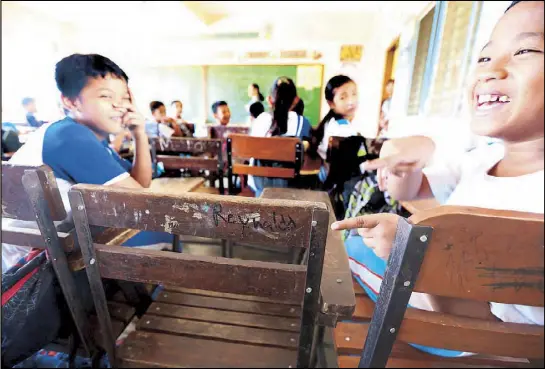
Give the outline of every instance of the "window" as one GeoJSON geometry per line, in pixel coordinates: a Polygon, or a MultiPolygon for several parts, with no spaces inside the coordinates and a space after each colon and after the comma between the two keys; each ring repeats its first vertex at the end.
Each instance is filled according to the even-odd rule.
{"type": "Polygon", "coordinates": [[[430,115],[450,115],[458,113],[461,107],[462,97],[469,65],[472,58],[471,52],[475,38],[477,23],[481,7],[481,1],[438,1],[433,12],[431,11],[421,20],[419,30],[408,109],[408,115],[415,115],[421,114],[430,115]]]}
{"type": "Polygon", "coordinates": [[[434,15],[434,10],[430,10],[426,16],[420,21],[416,50],[416,54],[414,64],[408,110],[408,115],[416,115],[419,113],[420,105],[420,91],[421,93],[425,72],[426,62],[428,55],[429,46],[433,23],[434,15]]]}
{"type": "Polygon", "coordinates": [[[449,1],[446,9],[446,16],[436,69],[435,76],[428,101],[429,106],[426,110],[432,115],[450,115],[457,112],[460,108],[460,104],[467,74],[467,70],[472,58],[471,51],[476,31],[476,16],[480,9],[480,2],[460,1],[449,1]]]}

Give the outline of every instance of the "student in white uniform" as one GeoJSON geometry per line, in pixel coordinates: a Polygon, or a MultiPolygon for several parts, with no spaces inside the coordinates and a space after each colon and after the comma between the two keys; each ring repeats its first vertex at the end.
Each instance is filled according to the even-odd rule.
{"type": "Polygon", "coordinates": [[[265,99],[263,95],[260,91],[259,85],[255,83],[253,83],[248,86],[248,97],[251,99],[245,107],[248,112],[251,105],[256,102],[260,102],[263,103],[265,99]]]}
{"type": "MultiPolygon", "coordinates": [[[[472,116],[471,127],[475,134],[500,140],[447,161],[441,160],[437,155],[434,142],[425,136],[386,140],[379,159],[364,163],[367,170],[378,170],[379,186],[397,200],[411,200],[417,198],[435,197],[441,204],[526,212],[544,214],[544,148],[545,144],[544,123],[544,2],[514,1],[495,27],[490,40],[481,51],[468,93],[472,116]]],[[[374,214],[344,220],[333,224],[332,229],[358,229],[358,235],[348,237],[345,242],[353,274],[372,299],[376,300],[382,281],[399,218],[396,214],[374,214]]],[[[483,316],[508,322],[544,325],[544,308],[513,304],[468,302],[415,293],[419,301],[409,302],[412,307],[467,316],[483,316]],[[465,303],[461,310],[459,302],[465,303]]],[[[468,353],[414,345],[420,349],[440,356],[460,356],[468,353]]]]}
{"type": "MultiPolygon", "coordinates": [[[[255,119],[249,135],[261,137],[272,137],[276,136],[295,137],[309,140],[311,128],[309,122],[296,112],[292,111],[299,101],[295,84],[290,78],[284,77],[279,77],[273,84],[268,101],[272,113],[264,112],[255,119]]],[[[287,187],[287,179],[255,177],[248,175],[248,184],[258,197],[265,187],[287,187]]]]}
{"type": "MultiPolygon", "coordinates": [[[[343,75],[338,75],[331,78],[328,82],[325,88],[325,97],[331,109],[322,120],[314,131],[309,151],[309,155],[317,154],[325,161],[330,136],[346,137],[357,136],[359,132],[352,122],[353,122],[358,106],[358,93],[356,83],[348,77],[343,75]]],[[[327,178],[327,168],[323,165],[319,176],[322,183],[327,178]]]]}

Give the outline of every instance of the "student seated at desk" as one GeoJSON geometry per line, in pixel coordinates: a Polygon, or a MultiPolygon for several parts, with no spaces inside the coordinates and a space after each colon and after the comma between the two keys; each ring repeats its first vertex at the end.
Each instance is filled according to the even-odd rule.
{"type": "Polygon", "coordinates": [[[182,137],[183,134],[180,128],[174,119],[167,116],[166,112],[166,108],[164,104],[160,101],[152,101],[150,104],[150,110],[154,120],[157,125],[157,131],[156,135],[160,135],[161,131],[160,130],[160,126],[163,125],[169,128],[173,131],[172,136],[182,137]]]}
{"type": "Polygon", "coordinates": [[[37,128],[41,126],[47,122],[39,120],[34,116],[37,112],[36,102],[34,98],[27,97],[22,100],[22,103],[23,107],[26,112],[26,119],[28,124],[32,127],[37,128]]]}
{"type": "MultiPolygon", "coordinates": [[[[380,187],[399,200],[434,197],[442,204],[527,212],[544,214],[544,148],[545,144],[544,123],[544,2],[517,1],[512,3],[495,27],[490,40],[481,51],[475,73],[471,80],[468,93],[472,116],[471,127],[475,134],[502,140],[479,148],[447,162],[432,158],[436,150],[434,142],[426,137],[409,137],[384,142],[379,159],[365,163],[367,170],[378,170],[380,187]]],[[[399,216],[392,214],[374,214],[345,220],[331,225],[334,230],[353,229],[355,234],[347,239],[345,246],[350,257],[351,268],[358,281],[372,299],[376,300],[393,243],[399,216]]],[[[496,303],[483,303],[458,299],[449,299],[413,292],[409,305],[416,308],[472,317],[535,325],[544,325],[544,308],[496,303]]],[[[419,349],[442,356],[459,356],[465,353],[414,345],[419,349]]]]}
{"type": "MultiPolygon", "coordinates": [[[[37,166],[45,164],[51,167],[56,178],[65,208],[69,211],[68,191],[73,184],[81,183],[133,188],[146,188],[150,186],[152,177],[152,167],[149,143],[144,128],[144,117],[136,110],[133,97],[128,87],[128,77],[122,69],[108,58],[95,54],[74,54],[64,58],[56,64],[55,79],[62,96],[62,102],[70,114],[62,120],[44,125],[34,132],[25,145],[16,152],[9,163],[37,166]],[[131,131],[135,145],[133,165],[121,158],[108,144],[108,135],[121,133],[126,127],[131,131]]],[[[10,245],[2,245],[2,267],[4,271],[28,253],[29,248],[10,245]]],[[[171,235],[154,232],[155,238],[154,243],[160,248],[170,244],[173,240],[171,235]]],[[[139,234],[129,241],[134,245],[146,245],[138,242],[138,238],[147,236],[139,234]]]]}
{"type": "MultiPolygon", "coordinates": [[[[360,133],[352,123],[358,107],[358,93],[356,83],[348,77],[343,75],[338,75],[331,78],[328,82],[325,88],[325,97],[330,107],[330,111],[327,114],[313,131],[309,154],[317,154],[325,161],[330,136],[348,137],[351,136],[356,136],[360,133]]],[[[320,175],[320,181],[325,181],[328,172],[323,166],[320,175]]]]}
{"type": "Polygon", "coordinates": [[[171,107],[174,107],[175,109],[174,119],[179,126],[182,132],[184,138],[185,137],[193,137],[193,134],[190,129],[187,125],[190,122],[188,122],[182,117],[183,109],[183,105],[181,101],[179,100],[175,100],[171,102],[171,107]]]}
{"type": "Polygon", "coordinates": [[[231,113],[228,105],[227,102],[223,101],[217,101],[212,104],[211,109],[215,120],[218,125],[226,126],[230,123],[231,113]]]}
{"type": "MultiPolygon", "coordinates": [[[[292,110],[299,100],[295,84],[290,78],[284,77],[279,77],[273,84],[268,101],[272,114],[267,112],[262,113],[254,122],[251,128],[250,135],[261,137],[272,137],[276,136],[291,137],[296,137],[309,140],[311,128],[309,122],[292,110]]],[[[255,177],[250,175],[248,177],[248,184],[258,197],[265,187],[287,187],[288,183],[287,179],[255,177]]]]}

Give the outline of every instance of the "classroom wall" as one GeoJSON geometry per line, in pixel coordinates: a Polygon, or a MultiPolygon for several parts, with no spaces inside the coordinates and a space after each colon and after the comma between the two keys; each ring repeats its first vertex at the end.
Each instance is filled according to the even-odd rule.
{"type": "Polygon", "coordinates": [[[71,25],[54,20],[40,13],[28,9],[15,2],[2,2],[2,121],[19,121],[25,117],[21,104],[22,97],[31,96],[37,99],[38,112],[41,117],[47,119],[55,119],[58,115],[59,111],[57,107],[58,95],[54,79],[54,66],[57,61],[71,51],[75,40],[68,36],[74,33],[74,29],[71,25]]]}

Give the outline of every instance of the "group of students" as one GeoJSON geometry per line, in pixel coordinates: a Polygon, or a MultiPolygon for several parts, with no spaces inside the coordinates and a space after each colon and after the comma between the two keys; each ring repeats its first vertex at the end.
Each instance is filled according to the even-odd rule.
{"type": "MultiPolygon", "coordinates": [[[[489,41],[481,52],[476,70],[469,86],[469,102],[472,113],[472,129],[475,134],[499,139],[495,143],[472,151],[446,162],[439,157],[433,140],[424,136],[390,139],[384,143],[379,158],[365,163],[364,171],[377,171],[379,188],[399,200],[434,197],[444,204],[530,212],[543,214],[544,160],[544,2],[515,1],[498,22],[489,41]]],[[[52,168],[67,207],[67,191],[75,182],[133,188],[149,188],[152,174],[150,152],[145,126],[147,121],[136,109],[126,73],[112,61],[103,56],[74,54],[63,59],[56,65],[55,76],[64,106],[70,113],[63,120],[40,127],[27,144],[12,157],[11,162],[18,164],[37,165],[45,164],[52,168]],[[127,128],[135,144],[134,161],[130,163],[120,158],[107,144],[108,134],[117,134],[127,128]]],[[[325,159],[329,137],[359,135],[354,120],[359,101],[356,83],[347,76],[339,75],[330,79],[325,87],[325,97],[331,109],[314,130],[297,108],[300,101],[295,84],[290,78],[280,77],[272,84],[267,101],[271,111],[261,111],[251,125],[250,135],[262,137],[291,136],[306,141],[305,149],[325,159]]],[[[331,226],[334,231],[355,229],[345,243],[356,278],[372,299],[376,300],[392,246],[399,216],[395,214],[370,214],[336,222],[331,226]]],[[[444,300],[435,296],[413,294],[412,306],[423,309],[513,322],[544,325],[543,308],[493,303],[486,304],[444,300]]],[[[220,124],[229,121],[230,115],[226,102],[216,102],[212,109],[220,124]]],[[[3,246],[3,269],[16,261],[23,251],[12,248],[13,256],[3,246]]],[[[422,350],[445,356],[458,356],[466,353],[417,346],[422,350]]],[[[154,103],[152,112],[157,122],[163,123],[163,105],[154,103]]],[[[249,183],[258,195],[267,184],[254,177],[249,183]]]]}

